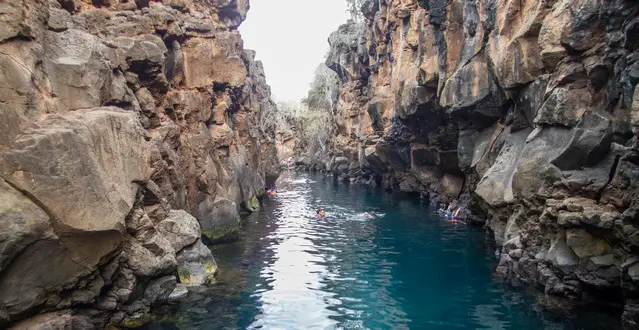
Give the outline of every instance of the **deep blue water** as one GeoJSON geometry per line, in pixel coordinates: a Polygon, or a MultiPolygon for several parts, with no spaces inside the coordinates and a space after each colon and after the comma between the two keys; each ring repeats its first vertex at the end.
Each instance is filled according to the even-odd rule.
{"type": "Polygon", "coordinates": [[[242,238],[239,242],[211,247],[220,267],[217,285],[210,290],[190,293],[188,302],[159,312],[166,320],[149,325],[147,329],[460,329],[617,329],[620,325],[611,318],[591,313],[558,316],[540,312],[530,291],[520,290],[508,286],[492,274],[498,258],[483,229],[445,222],[420,200],[401,200],[368,187],[336,184],[330,179],[301,173],[284,173],[278,184],[278,197],[264,201],[263,209],[245,220],[242,238]],[[315,218],[315,209],[326,208],[327,218],[315,218]],[[378,217],[367,217],[361,212],[376,212],[378,217]]]}

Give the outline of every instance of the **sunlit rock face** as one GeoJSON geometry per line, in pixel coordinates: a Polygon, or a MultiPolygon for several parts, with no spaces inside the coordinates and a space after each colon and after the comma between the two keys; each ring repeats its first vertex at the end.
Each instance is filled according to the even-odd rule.
{"type": "Polygon", "coordinates": [[[6,0],[0,20],[0,232],[0,328],[91,328],[112,325],[132,326],[144,322],[152,305],[166,301],[176,286],[206,285],[212,281],[218,266],[203,241],[236,238],[241,210],[252,212],[266,182],[277,179],[277,157],[272,134],[258,130],[256,123],[263,106],[272,104],[261,63],[254,61],[255,52],[244,50],[237,28],[247,14],[248,0],[85,1],[73,0],[6,0]]]}
{"type": "Polygon", "coordinates": [[[484,223],[494,232],[496,241],[503,245],[498,273],[541,286],[548,296],[625,305],[624,322],[635,327],[639,319],[639,252],[637,242],[639,155],[637,151],[639,59],[639,4],[633,1],[509,0],[369,0],[361,7],[365,22],[345,24],[328,39],[332,47],[326,64],[342,78],[336,125],[338,133],[328,154],[318,156],[318,169],[344,156],[354,169],[348,174],[370,176],[389,189],[422,193],[434,204],[461,197],[467,207],[467,218],[484,223]]]}

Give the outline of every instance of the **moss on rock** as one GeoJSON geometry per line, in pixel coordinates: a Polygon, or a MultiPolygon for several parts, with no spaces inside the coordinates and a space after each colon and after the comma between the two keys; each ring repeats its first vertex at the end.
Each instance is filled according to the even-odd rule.
{"type": "Polygon", "coordinates": [[[204,231],[203,230],[202,235],[206,238],[205,241],[208,244],[219,244],[234,241],[239,239],[240,230],[239,226],[224,226],[226,227],[221,227],[210,230],[204,231]]]}
{"type": "Polygon", "coordinates": [[[248,201],[249,208],[250,207],[251,207],[253,211],[257,211],[260,208],[259,201],[255,195],[248,201]]]}
{"type": "Polygon", "coordinates": [[[255,212],[260,209],[260,205],[259,200],[256,195],[253,195],[252,197],[242,203],[242,208],[249,213],[251,213],[255,212]]]}

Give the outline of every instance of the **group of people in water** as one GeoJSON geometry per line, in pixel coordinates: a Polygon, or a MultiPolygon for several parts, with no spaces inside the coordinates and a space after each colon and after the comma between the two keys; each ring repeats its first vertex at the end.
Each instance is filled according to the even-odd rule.
{"type": "Polygon", "coordinates": [[[447,222],[456,223],[465,223],[461,217],[460,213],[464,207],[456,205],[458,204],[457,200],[453,200],[447,207],[444,203],[440,209],[439,207],[438,213],[443,214],[447,222]]]}
{"type": "MultiPolygon", "coordinates": [[[[461,212],[463,210],[463,206],[458,206],[458,200],[453,200],[449,205],[442,204],[437,213],[444,215],[446,222],[455,223],[464,223],[466,222],[462,219],[461,212]]],[[[277,191],[274,185],[265,187],[267,195],[270,197],[277,197],[277,191]]],[[[321,208],[316,210],[316,216],[319,218],[326,218],[326,213],[325,209],[321,208]]],[[[368,212],[364,212],[364,215],[369,215],[375,218],[375,214],[368,212]]]]}
{"type": "MultiPolygon", "coordinates": [[[[370,211],[366,211],[368,212],[363,212],[355,214],[352,219],[362,220],[366,220],[373,219],[378,217],[383,216],[383,214],[370,211]]],[[[325,209],[317,209],[316,212],[316,217],[320,218],[324,218],[326,217],[326,213],[325,209]]]]}
{"type": "MultiPolygon", "coordinates": [[[[447,206],[443,204],[441,208],[438,211],[438,213],[443,214],[447,222],[452,223],[466,223],[461,217],[461,212],[463,208],[462,206],[457,207],[457,201],[455,200],[447,206]]],[[[321,208],[316,210],[316,217],[321,218],[326,218],[326,213],[325,209],[321,208]]],[[[377,217],[375,213],[369,212],[364,212],[357,215],[366,216],[372,218],[377,217]]]]}

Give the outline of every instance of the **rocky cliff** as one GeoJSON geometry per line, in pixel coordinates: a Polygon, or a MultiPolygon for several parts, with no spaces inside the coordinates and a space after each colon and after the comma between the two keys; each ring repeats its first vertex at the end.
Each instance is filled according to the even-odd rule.
{"type": "Polygon", "coordinates": [[[9,0],[0,5],[0,241],[0,328],[90,328],[107,325],[130,326],[143,322],[152,305],[166,301],[177,286],[199,285],[211,282],[218,266],[200,238],[216,241],[234,238],[239,227],[239,211],[253,212],[265,184],[277,177],[277,158],[272,133],[259,131],[255,124],[263,107],[272,105],[261,64],[254,61],[254,53],[244,49],[237,27],[245,17],[249,0],[139,0],[9,0]]]}
{"type": "Polygon", "coordinates": [[[513,280],[521,280],[538,286],[549,297],[562,297],[572,301],[603,302],[624,307],[623,321],[629,326],[637,326],[639,319],[639,161],[636,132],[639,119],[639,3],[628,0],[599,1],[595,0],[367,0],[362,7],[365,22],[345,24],[329,37],[331,48],[326,64],[341,77],[340,97],[335,120],[338,133],[332,140],[332,153],[317,156],[315,168],[379,183],[393,190],[420,193],[435,203],[461,198],[470,210],[465,217],[486,224],[501,247],[501,258],[497,272],[513,280]]]}

